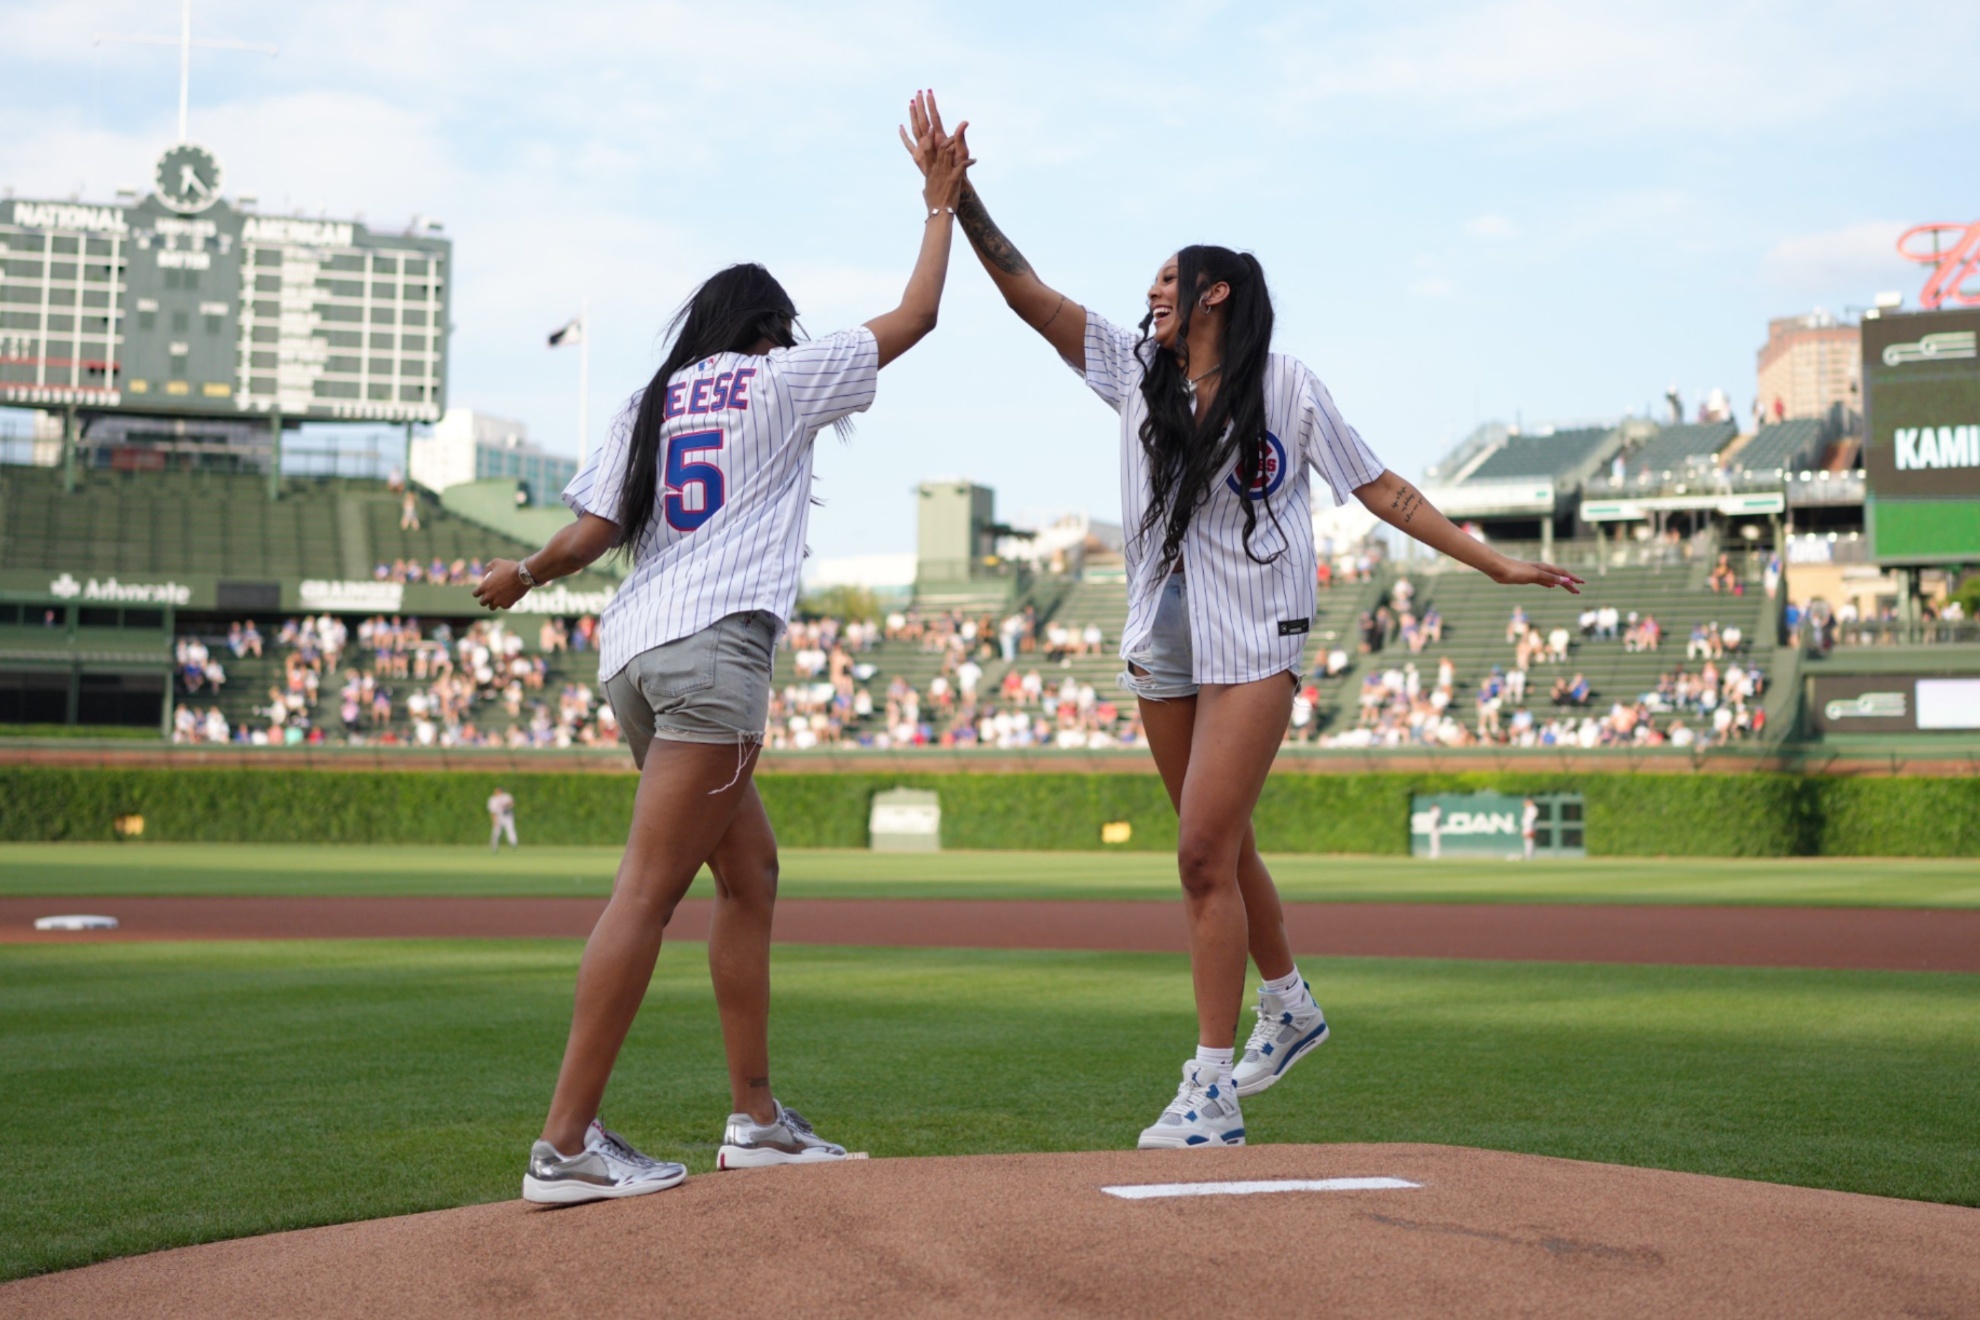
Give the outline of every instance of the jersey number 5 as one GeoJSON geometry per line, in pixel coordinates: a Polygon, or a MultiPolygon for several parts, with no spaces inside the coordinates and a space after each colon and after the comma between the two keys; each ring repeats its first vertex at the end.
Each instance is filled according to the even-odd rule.
{"type": "Polygon", "coordinates": [[[664,510],[667,524],[676,531],[691,532],[701,527],[721,509],[726,497],[724,476],[720,468],[712,462],[691,461],[724,449],[724,434],[717,429],[674,436],[668,443],[664,479],[664,510]]]}

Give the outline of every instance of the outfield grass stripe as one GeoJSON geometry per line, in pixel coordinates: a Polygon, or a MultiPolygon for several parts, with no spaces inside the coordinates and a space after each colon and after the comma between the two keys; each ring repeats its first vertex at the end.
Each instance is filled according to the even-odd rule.
{"type": "MultiPolygon", "coordinates": [[[[1980,864],[1970,859],[1832,859],[1605,858],[1537,862],[1277,855],[1267,858],[1283,895],[1293,901],[1688,904],[1872,907],[1980,908],[1980,864]]],[[[602,896],[608,892],[621,855],[615,848],[529,847],[492,856],[483,848],[432,846],[0,844],[0,895],[43,896],[124,894],[602,896]]],[[[1157,853],[951,852],[932,855],[878,854],[858,850],[786,849],[782,855],[782,892],[786,897],[1175,900],[1179,894],[1172,857],[1157,853]]]]}

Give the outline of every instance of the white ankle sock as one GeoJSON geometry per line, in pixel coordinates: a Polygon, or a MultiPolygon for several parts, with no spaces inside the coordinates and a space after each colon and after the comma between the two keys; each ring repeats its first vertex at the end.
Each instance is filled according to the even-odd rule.
{"type": "Polygon", "coordinates": [[[1265,991],[1276,996],[1290,1009],[1302,1008],[1312,1002],[1311,996],[1296,965],[1285,977],[1263,981],[1262,987],[1265,991]]]}
{"type": "Polygon", "coordinates": [[[1214,1065],[1217,1069],[1219,1083],[1226,1087],[1230,1087],[1234,1063],[1234,1049],[1218,1049],[1198,1045],[1195,1056],[1197,1062],[1214,1065]]]}

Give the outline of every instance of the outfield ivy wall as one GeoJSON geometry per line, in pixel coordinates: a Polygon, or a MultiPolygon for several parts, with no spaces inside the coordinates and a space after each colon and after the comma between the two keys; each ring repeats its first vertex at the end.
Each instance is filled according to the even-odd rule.
{"type": "MultiPolygon", "coordinates": [[[[1580,791],[1587,802],[1587,845],[1591,855],[1754,856],[1980,856],[1980,779],[1836,778],[1779,774],[1493,774],[1277,775],[1269,781],[1254,817],[1264,851],[1405,854],[1409,800],[1414,793],[1580,791]]],[[[635,781],[632,775],[108,769],[0,767],[0,841],[113,840],[115,817],[142,815],[145,841],[454,844],[486,841],[485,800],[499,783],[515,795],[524,838],[542,844],[620,844],[626,835],[635,781]]],[[[1176,822],[1159,779],[1150,774],[764,774],[756,779],[785,846],[863,847],[872,794],[893,787],[928,788],[941,794],[944,847],[961,849],[1099,850],[1101,825],[1124,820],[1133,826],[1127,849],[1165,851],[1176,845],[1176,822]]]]}

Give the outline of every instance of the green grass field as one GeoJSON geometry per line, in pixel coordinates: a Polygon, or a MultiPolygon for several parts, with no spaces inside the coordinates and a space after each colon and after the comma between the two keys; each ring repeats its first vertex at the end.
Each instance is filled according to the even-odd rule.
{"type": "MultiPolygon", "coordinates": [[[[1980,907],[1980,864],[1970,860],[1794,858],[1790,859],[1614,858],[1533,863],[1368,857],[1278,856],[1269,859],[1283,894],[1296,901],[1408,901],[1745,904],[1980,907]]],[[[491,857],[484,849],[429,846],[74,844],[0,844],[0,896],[198,894],[599,896],[608,892],[619,854],[610,848],[531,848],[491,857]]],[[[1170,857],[1144,853],[993,852],[910,855],[828,850],[786,850],[781,893],[789,897],[1174,899],[1178,893],[1170,857]]]]}
{"type": "MultiPolygon", "coordinates": [[[[566,1025],[576,942],[355,942],[0,946],[0,1142],[24,1172],[0,1207],[0,1278],[164,1246],[511,1197],[546,1100],[566,1025]]],[[[1255,1142],[1418,1141],[1457,1143],[1980,1205],[1980,978],[1915,974],[1331,959],[1307,966],[1336,1027],[1336,1039],[1245,1112],[1255,1142]]],[[[777,954],[777,1089],[832,1137],[879,1156],[1123,1147],[1162,1106],[1193,1037],[1186,963],[1164,955],[785,948],[777,954]]],[[[669,948],[608,1099],[608,1119],[651,1151],[708,1170],[727,1104],[714,1011],[699,945],[669,948]]]]}

